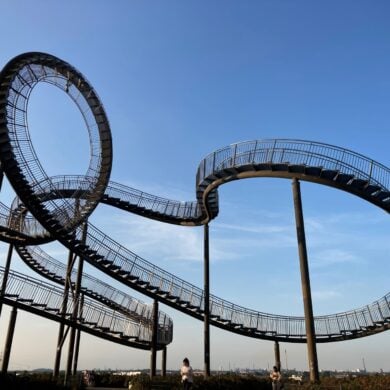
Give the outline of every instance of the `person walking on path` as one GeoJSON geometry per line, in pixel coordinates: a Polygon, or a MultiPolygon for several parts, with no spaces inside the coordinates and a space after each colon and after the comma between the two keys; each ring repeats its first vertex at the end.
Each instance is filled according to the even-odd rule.
{"type": "Polygon", "coordinates": [[[192,388],[193,380],[193,371],[189,361],[187,357],[183,360],[183,364],[181,368],[180,372],[182,379],[183,386],[183,390],[188,390],[192,388]]]}
{"type": "Polygon", "coordinates": [[[280,390],[282,387],[282,381],[281,383],[282,378],[281,374],[277,366],[274,366],[273,369],[270,374],[270,377],[272,381],[272,390],[280,390]]]}

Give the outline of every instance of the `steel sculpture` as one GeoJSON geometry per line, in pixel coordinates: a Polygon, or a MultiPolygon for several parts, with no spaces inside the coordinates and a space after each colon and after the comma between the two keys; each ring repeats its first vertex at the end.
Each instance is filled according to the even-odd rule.
{"type": "MultiPolygon", "coordinates": [[[[68,64],[52,56],[41,53],[27,53],[15,58],[6,65],[0,76],[0,95],[1,105],[0,122],[6,123],[7,129],[2,127],[2,139],[10,143],[11,148],[2,146],[2,153],[5,158],[2,162],[1,168],[8,167],[14,179],[11,183],[19,195],[26,196],[23,203],[17,197],[7,217],[4,215],[5,205],[1,207],[4,217],[0,234],[4,241],[11,242],[10,253],[14,244],[34,244],[54,240],[61,231],[63,237],[73,236],[74,227],[80,227],[97,205],[109,179],[112,159],[111,134],[108,122],[102,105],[94,90],[82,75],[68,64]],[[83,186],[78,186],[69,198],[56,195],[56,191],[41,165],[32,146],[27,125],[27,107],[30,94],[35,85],[40,82],[52,84],[61,89],[76,103],[84,119],[90,138],[90,164],[83,181],[83,186]],[[35,219],[27,215],[33,209],[33,215],[45,216],[47,230],[35,219]],[[14,165],[15,157],[19,162],[18,167],[14,165]]],[[[154,349],[160,349],[172,340],[172,324],[170,320],[166,328],[158,326],[155,330],[155,337],[154,349]],[[162,328],[168,337],[161,337],[162,328]]],[[[11,293],[6,286],[8,277],[10,257],[2,279],[1,302],[6,302],[11,293]]],[[[78,322],[79,296],[73,301],[74,305],[71,321],[72,326],[71,337],[75,337],[74,328],[78,322]]],[[[62,320],[66,319],[68,311],[68,289],[66,286],[62,304],[62,320]]],[[[138,324],[143,330],[150,329],[151,318],[144,312],[138,324]]],[[[133,347],[150,348],[152,337],[151,333],[149,340],[132,342],[133,347]]],[[[57,281],[65,280],[65,287],[72,270],[71,266],[63,279],[55,274],[57,281]]],[[[81,273],[75,286],[77,296],[80,289],[81,273]]],[[[71,341],[69,355],[73,354],[73,341],[71,341]]],[[[127,310],[125,315],[130,318],[134,314],[127,310]]],[[[16,302],[27,299],[18,296],[16,302]]],[[[105,303],[113,304],[108,298],[105,303]]],[[[70,370],[71,358],[67,363],[70,370]]],[[[60,340],[63,333],[60,329],[60,340]]],[[[112,332],[107,327],[106,332],[112,332]]],[[[71,262],[73,267],[74,258],[71,262]]]]}
{"type": "MultiPolygon", "coordinates": [[[[208,324],[246,336],[278,342],[308,343],[304,317],[269,314],[245,308],[209,294],[208,287],[208,223],[218,215],[218,187],[233,180],[250,178],[269,177],[308,181],[332,187],[351,193],[390,213],[390,169],[375,161],[355,152],[327,144],[297,140],[258,140],[230,145],[208,155],[199,165],[196,177],[196,201],[183,202],[159,197],[109,181],[112,155],[109,124],[101,103],[92,87],[78,71],[58,58],[42,53],[25,53],[11,60],[0,73],[0,165],[18,196],[10,208],[0,204],[0,238],[16,247],[22,257],[34,260],[40,269],[40,249],[26,249],[26,246],[57,240],[75,254],[111,277],[159,302],[166,304],[182,312],[205,322],[205,369],[209,368],[208,341],[208,324]],[[187,226],[205,225],[205,291],[154,265],[119,244],[90,223],[87,218],[99,202],[163,222],[187,226]],[[48,177],[35,154],[28,132],[27,107],[30,91],[39,82],[47,82],[60,88],[71,97],[84,114],[92,146],[90,166],[85,176],[64,176],[48,177]],[[82,222],[89,226],[83,238],[82,222]]],[[[314,317],[312,323],[312,337],[315,343],[339,341],[371,335],[390,328],[390,293],[371,304],[346,312],[314,317]]],[[[61,280],[63,271],[47,263],[40,270],[57,281],[61,280]]]]}

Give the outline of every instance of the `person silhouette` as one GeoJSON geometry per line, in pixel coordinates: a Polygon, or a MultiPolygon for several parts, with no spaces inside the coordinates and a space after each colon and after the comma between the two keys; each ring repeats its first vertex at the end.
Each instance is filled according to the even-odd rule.
{"type": "Polygon", "coordinates": [[[193,380],[193,371],[188,358],[184,358],[182,367],[181,368],[180,372],[182,379],[183,386],[183,390],[187,390],[192,388],[193,380]]]}
{"type": "Polygon", "coordinates": [[[272,389],[275,390],[280,390],[281,388],[281,381],[282,377],[280,372],[277,366],[274,366],[273,369],[270,374],[270,377],[272,381],[272,389]]]}

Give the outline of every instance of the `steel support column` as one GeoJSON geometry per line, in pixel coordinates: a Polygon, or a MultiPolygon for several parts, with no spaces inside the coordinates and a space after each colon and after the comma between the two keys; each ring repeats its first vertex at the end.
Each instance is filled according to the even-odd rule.
{"type": "Polygon", "coordinates": [[[150,376],[151,378],[155,376],[156,376],[156,369],[157,349],[157,345],[158,339],[157,341],[158,331],[158,300],[156,299],[154,300],[153,309],[153,317],[152,336],[152,340],[151,357],[150,372],[150,376]]]}
{"type": "MultiPolygon", "coordinates": [[[[79,260],[74,294],[73,297],[73,306],[72,321],[77,322],[78,312],[79,314],[80,298],[80,292],[82,280],[84,260],[80,255],[79,260]]],[[[75,351],[76,328],[72,326],[70,333],[68,349],[68,356],[65,374],[65,386],[67,383],[69,378],[72,374],[72,365],[74,357],[75,351]]],[[[84,222],[83,229],[82,243],[85,243],[86,239],[86,230],[87,224],[84,222]]]]}
{"type": "Polygon", "coordinates": [[[1,317],[1,313],[3,304],[2,298],[4,297],[6,291],[6,287],[9,273],[11,262],[13,250],[14,247],[13,244],[9,244],[9,247],[5,266],[2,283],[0,293],[0,315],[1,317]]]}
{"type": "Polygon", "coordinates": [[[210,308],[209,304],[210,296],[209,271],[209,227],[207,223],[204,226],[204,376],[209,378],[210,374],[210,308]]]}
{"type": "MultiPolygon", "coordinates": [[[[61,314],[63,318],[66,315],[68,300],[69,284],[71,273],[73,266],[73,255],[72,251],[69,251],[67,269],[65,280],[63,302],[62,301],[61,314]]],[[[53,378],[57,378],[59,374],[60,365],[62,349],[63,344],[64,332],[65,325],[61,321],[59,328],[58,341],[57,343],[56,354],[53,373],[53,378]]]]}
{"type": "Polygon", "coordinates": [[[281,368],[280,351],[279,342],[277,341],[274,342],[275,361],[275,366],[278,368],[279,372],[281,368]]]}
{"type": "Polygon", "coordinates": [[[292,181],[292,185],[294,204],[296,225],[300,266],[303,301],[304,305],[305,322],[307,342],[310,377],[311,382],[318,382],[319,380],[318,362],[315,338],[315,333],[313,312],[312,305],[309,270],[306,245],[302,205],[300,187],[300,183],[295,177],[292,181]]]}
{"type": "Polygon", "coordinates": [[[7,335],[4,350],[2,365],[2,370],[1,368],[2,374],[3,374],[7,373],[9,361],[11,350],[14,332],[16,322],[17,312],[17,308],[14,306],[11,311],[10,318],[7,335]]]}
{"type": "MultiPolygon", "coordinates": [[[[72,375],[75,376],[77,373],[77,369],[79,353],[79,349],[81,336],[81,330],[77,328],[75,347],[72,375]]],[[[85,295],[81,294],[79,312],[79,316],[81,319],[83,312],[84,296],[85,295]]]]}
{"type": "Polygon", "coordinates": [[[164,348],[162,350],[162,368],[161,372],[163,377],[166,377],[166,373],[167,355],[167,348],[165,345],[164,348]]]}

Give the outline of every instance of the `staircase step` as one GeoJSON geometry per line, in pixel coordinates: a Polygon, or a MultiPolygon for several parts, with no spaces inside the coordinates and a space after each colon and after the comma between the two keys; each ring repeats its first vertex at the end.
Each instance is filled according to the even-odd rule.
{"type": "Polygon", "coordinates": [[[95,326],[97,325],[97,322],[86,321],[82,322],[86,325],[95,326]]]}
{"type": "Polygon", "coordinates": [[[334,170],[323,169],[321,172],[320,177],[326,179],[332,180],[336,177],[339,172],[340,171],[334,170]]]}
{"type": "Polygon", "coordinates": [[[110,331],[110,333],[114,335],[118,335],[119,337],[123,337],[123,332],[119,331],[110,331]]]}
{"type": "Polygon", "coordinates": [[[57,308],[50,307],[46,307],[45,310],[48,311],[56,312],[58,314],[60,310],[57,308]]]}
{"type": "Polygon", "coordinates": [[[103,257],[105,256],[103,256],[99,254],[96,253],[94,254],[89,255],[90,258],[95,261],[99,261],[105,258],[103,257]]]}
{"type": "Polygon", "coordinates": [[[17,298],[16,301],[20,302],[31,303],[35,301],[33,299],[25,298],[17,298]]]}
{"type": "Polygon", "coordinates": [[[390,192],[388,191],[380,191],[374,195],[374,198],[379,200],[383,200],[390,197],[390,192]]]}
{"type": "Polygon", "coordinates": [[[304,173],[305,171],[305,165],[297,164],[291,164],[288,166],[288,170],[293,173],[304,173]]]}
{"type": "MultiPolygon", "coordinates": [[[[253,164],[247,164],[243,165],[240,165],[237,169],[238,172],[246,172],[255,171],[255,168],[253,164]]],[[[211,183],[213,179],[211,176],[209,176],[208,179],[211,183]]]]}
{"type": "Polygon", "coordinates": [[[352,180],[349,185],[357,189],[363,189],[368,183],[368,181],[363,179],[356,178],[352,180]]]}
{"type": "Polygon", "coordinates": [[[273,163],[271,167],[272,171],[284,171],[284,172],[289,170],[289,164],[287,163],[273,163]]]}
{"type": "Polygon", "coordinates": [[[99,264],[104,266],[107,267],[111,266],[113,263],[113,261],[110,261],[106,259],[101,259],[103,260],[99,261],[99,264]]]}
{"type": "Polygon", "coordinates": [[[139,280],[136,282],[140,287],[144,288],[148,287],[150,284],[150,283],[145,281],[139,280]]]}
{"type": "Polygon", "coordinates": [[[334,180],[339,183],[343,184],[347,184],[350,180],[354,178],[354,175],[349,174],[339,173],[335,178],[334,180]]]}
{"type": "Polygon", "coordinates": [[[368,194],[372,194],[382,189],[381,188],[381,187],[377,185],[370,184],[365,188],[365,192],[370,193],[368,194]]]}
{"type": "Polygon", "coordinates": [[[20,296],[16,294],[7,294],[6,292],[5,297],[10,298],[17,298],[20,296]]]}
{"type": "Polygon", "coordinates": [[[319,167],[307,166],[304,173],[307,175],[314,176],[320,176],[322,169],[322,167],[319,167]]]}
{"type": "Polygon", "coordinates": [[[127,277],[129,274],[128,272],[121,269],[116,272],[116,273],[121,276],[123,277],[127,277]]]}
{"type": "Polygon", "coordinates": [[[109,332],[110,330],[110,328],[109,327],[99,326],[95,326],[95,330],[96,329],[100,330],[104,332],[109,332]]]}

